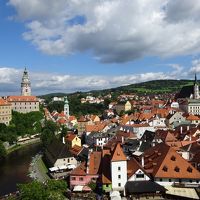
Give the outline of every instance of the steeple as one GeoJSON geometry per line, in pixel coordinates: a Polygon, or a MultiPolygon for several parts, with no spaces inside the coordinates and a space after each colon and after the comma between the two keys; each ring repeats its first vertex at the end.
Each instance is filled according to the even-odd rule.
{"type": "Polygon", "coordinates": [[[199,87],[197,79],[196,72],[195,74],[194,87],[194,99],[199,99],[199,87]]]}
{"type": "Polygon", "coordinates": [[[195,72],[195,79],[194,84],[195,84],[199,83],[197,81],[197,77],[195,72]]]}
{"type": "Polygon", "coordinates": [[[28,72],[26,68],[27,67],[25,67],[22,78],[21,87],[21,95],[24,96],[31,96],[31,83],[29,77],[28,72]]]}

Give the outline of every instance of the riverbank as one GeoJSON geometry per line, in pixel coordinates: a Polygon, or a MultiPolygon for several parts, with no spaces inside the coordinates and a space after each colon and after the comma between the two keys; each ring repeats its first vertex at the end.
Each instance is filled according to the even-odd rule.
{"type": "Polygon", "coordinates": [[[14,146],[13,146],[10,148],[6,149],[7,153],[8,154],[9,154],[14,151],[18,150],[27,146],[30,145],[42,142],[40,140],[40,138],[36,138],[34,139],[33,139],[29,141],[28,141],[25,143],[18,143],[14,146]]]}
{"type": "Polygon", "coordinates": [[[48,170],[44,163],[42,159],[42,154],[38,154],[36,155],[32,158],[31,164],[30,162],[29,173],[29,177],[40,182],[45,182],[51,178],[47,175],[48,171],[48,170]]]}

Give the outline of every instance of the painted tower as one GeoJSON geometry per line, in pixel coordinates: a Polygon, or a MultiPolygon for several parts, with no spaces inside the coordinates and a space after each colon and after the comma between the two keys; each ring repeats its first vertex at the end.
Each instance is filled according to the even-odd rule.
{"type": "Polygon", "coordinates": [[[199,99],[199,87],[196,74],[195,72],[195,76],[194,87],[194,99],[199,99]]]}
{"type": "Polygon", "coordinates": [[[64,114],[65,114],[68,119],[69,117],[69,103],[66,95],[64,98],[64,114]]]}
{"type": "Polygon", "coordinates": [[[127,181],[127,159],[119,143],[115,146],[113,153],[111,161],[111,170],[112,188],[113,190],[122,191],[124,190],[125,185],[127,181]]]}
{"type": "Polygon", "coordinates": [[[21,85],[21,96],[31,96],[31,83],[29,78],[28,73],[26,69],[26,67],[23,73],[21,85]]]}

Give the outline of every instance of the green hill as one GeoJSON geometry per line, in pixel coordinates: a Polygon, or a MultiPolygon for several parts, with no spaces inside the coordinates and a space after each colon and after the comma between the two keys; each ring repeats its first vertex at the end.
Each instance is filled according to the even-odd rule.
{"type": "Polygon", "coordinates": [[[154,81],[150,81],[122,86],[114,88],[101,90],[94,90],[86,92],[78,92],[69,94],[61,93],[53,93],[40,96],[42,98],[49,99],[53,97],[54,96],[60,96],[69,95],[67,96],[76,95],[81,96],[83,97],[89,94],[92,95],[96,96],[109,94],[110,93],[114,93],[118,94],[123,93],[127,93],[146,94],[154,94],[173,93],[178,92],[182,87],[188,85],[192,85],[194,81],[192,80],[152,80],[154,81]]]}

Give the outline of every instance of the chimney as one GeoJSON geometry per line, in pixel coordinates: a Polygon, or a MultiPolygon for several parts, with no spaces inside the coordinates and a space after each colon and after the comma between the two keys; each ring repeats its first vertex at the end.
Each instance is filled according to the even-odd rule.
{"type": "Polygon", "coordinates": [[[63,144],[65,144],[65,137],[61,138],[63,139],[63,144]]]}
{"type": "Polygon", "coordinates": [[[121,137],[122,145],[124,142],[124,136],[121,137]]]}
{"type": "Polygon", "coordinates": [[[141,163],[142,167],[144,167],[144,156],[142,156],[141,163]]]}
{"type": "Polygon", "coordinates": [[[183,127],[181,125],[180,130],[181,135],[183,131],[183,127]]]}

